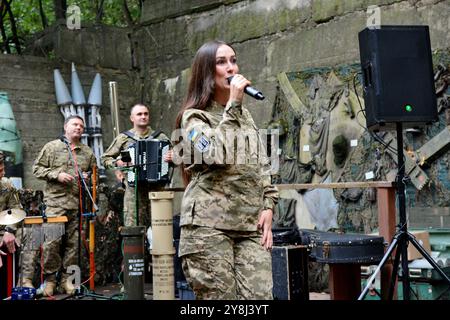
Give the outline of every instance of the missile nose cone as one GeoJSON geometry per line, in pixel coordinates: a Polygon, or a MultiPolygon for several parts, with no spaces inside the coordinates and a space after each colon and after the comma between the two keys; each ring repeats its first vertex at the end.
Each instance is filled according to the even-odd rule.
{"type": "Polygon", "coordinates": [[[82,105],[86,104],[86,101],[84,93],[78,76],[75,67],[74,63],[72,63],[71,84],[71,88],[73,100],[73,104],[76,105],[82,105]]]}
{"type": "Polygon", "coordinates": [[[69,91],[63,79],[59,70],[55,68],[54,72],[54,76],[55,90],[56,95],[57,105],[63,105],[70,104],[72,103],[72,99],[70,95],[69,91]]]}
{"type": "Polygon", "coordinates": [[[90,92],[88,100],[88,104],[93,105],[101,106],[102,104],[102,90],[101,77],[99,73],[97,73],[94,79],[90,92]]]}

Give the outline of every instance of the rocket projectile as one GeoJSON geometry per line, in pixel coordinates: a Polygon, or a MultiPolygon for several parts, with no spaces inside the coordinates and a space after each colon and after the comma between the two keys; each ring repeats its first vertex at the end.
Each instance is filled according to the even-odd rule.
{"type": "Polygon", "coordinates": [[[67,87],[63,79],[59,70],[55,68],[54,72],[54,76],[55,90],[56,95],[57,105],[65,105],[70,104],[72,103],[72,99],[69,92],[67,87]]]}
{"type": "Polygon", "coordinates": [[[101,77],[99,73],[97,73],[94,79],[90,92],[88,100],[88,104],[91,105],[101,106],[102,104],[102,90],[101,77]]]}
{"type": "Polygon", "coordinates": [[[72,63],[71,82],[71,91],[73,99],[73,104],[76,105],[85,105],[86,101],[84,93],[78,76],[75,67],[74,63],[72,63]]]}

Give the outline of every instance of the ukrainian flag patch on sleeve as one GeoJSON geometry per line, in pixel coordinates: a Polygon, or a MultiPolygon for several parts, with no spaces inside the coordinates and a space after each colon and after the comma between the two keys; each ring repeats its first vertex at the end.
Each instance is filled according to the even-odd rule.
{"type": "Polygon", "coordinates": [[[203,153],[207,151],[208,151],[210,143],[208,138],[204,135],[194,129],[192,129],[189,133],[187,138],[193,143],[194,143],[194,147],[198,150],[203,153]]]}
{"type": "Polygon", "coordinates": [[[190,131],[188,135],[188,139],[192,142],[194,142],[196,137],[198,136],[198,132],[194,129],[190,131]]]}

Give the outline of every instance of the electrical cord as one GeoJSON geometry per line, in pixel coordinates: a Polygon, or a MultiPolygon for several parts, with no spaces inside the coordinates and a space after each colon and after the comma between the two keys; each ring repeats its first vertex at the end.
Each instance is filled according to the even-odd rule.
{"type": "MultiPolygon", "coordinates": [[[[394,153],[397,153],[397,150],[389,144],[388,144],[374,133],[370,131],[365,127],[363,126],[357,121],[358,124],[366,131],[370,134],[372,138],[380,143],[387,149],[394,153]]],[[[368,119],[367,118],[365,111],[362,106],[359,96],[356,86],[356,77],[362,72],[356,72],[354,76],[353,77],[353,86],[358,102],[360,109],[357,114],[360,112],[363,114],[364,118],[368,119]]]]}

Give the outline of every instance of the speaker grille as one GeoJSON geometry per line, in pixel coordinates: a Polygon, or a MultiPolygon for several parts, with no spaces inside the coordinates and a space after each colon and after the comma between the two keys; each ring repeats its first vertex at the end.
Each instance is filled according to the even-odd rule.
{"type": "Polygon", "coordinates": [[[399,122],[404,123],[404,127],[412,127],[432,122],[437,120],[437,109],[432,66],[430,41],[428,26],[383,26],[378,29],[365,29],[359,33],[360,56],[364,82],[364,96],[367,126],[371,130],[391,130],[395,128],[395,123],[399,122]],[[407,104],[411,108],[406,108],[407,104]]]}

